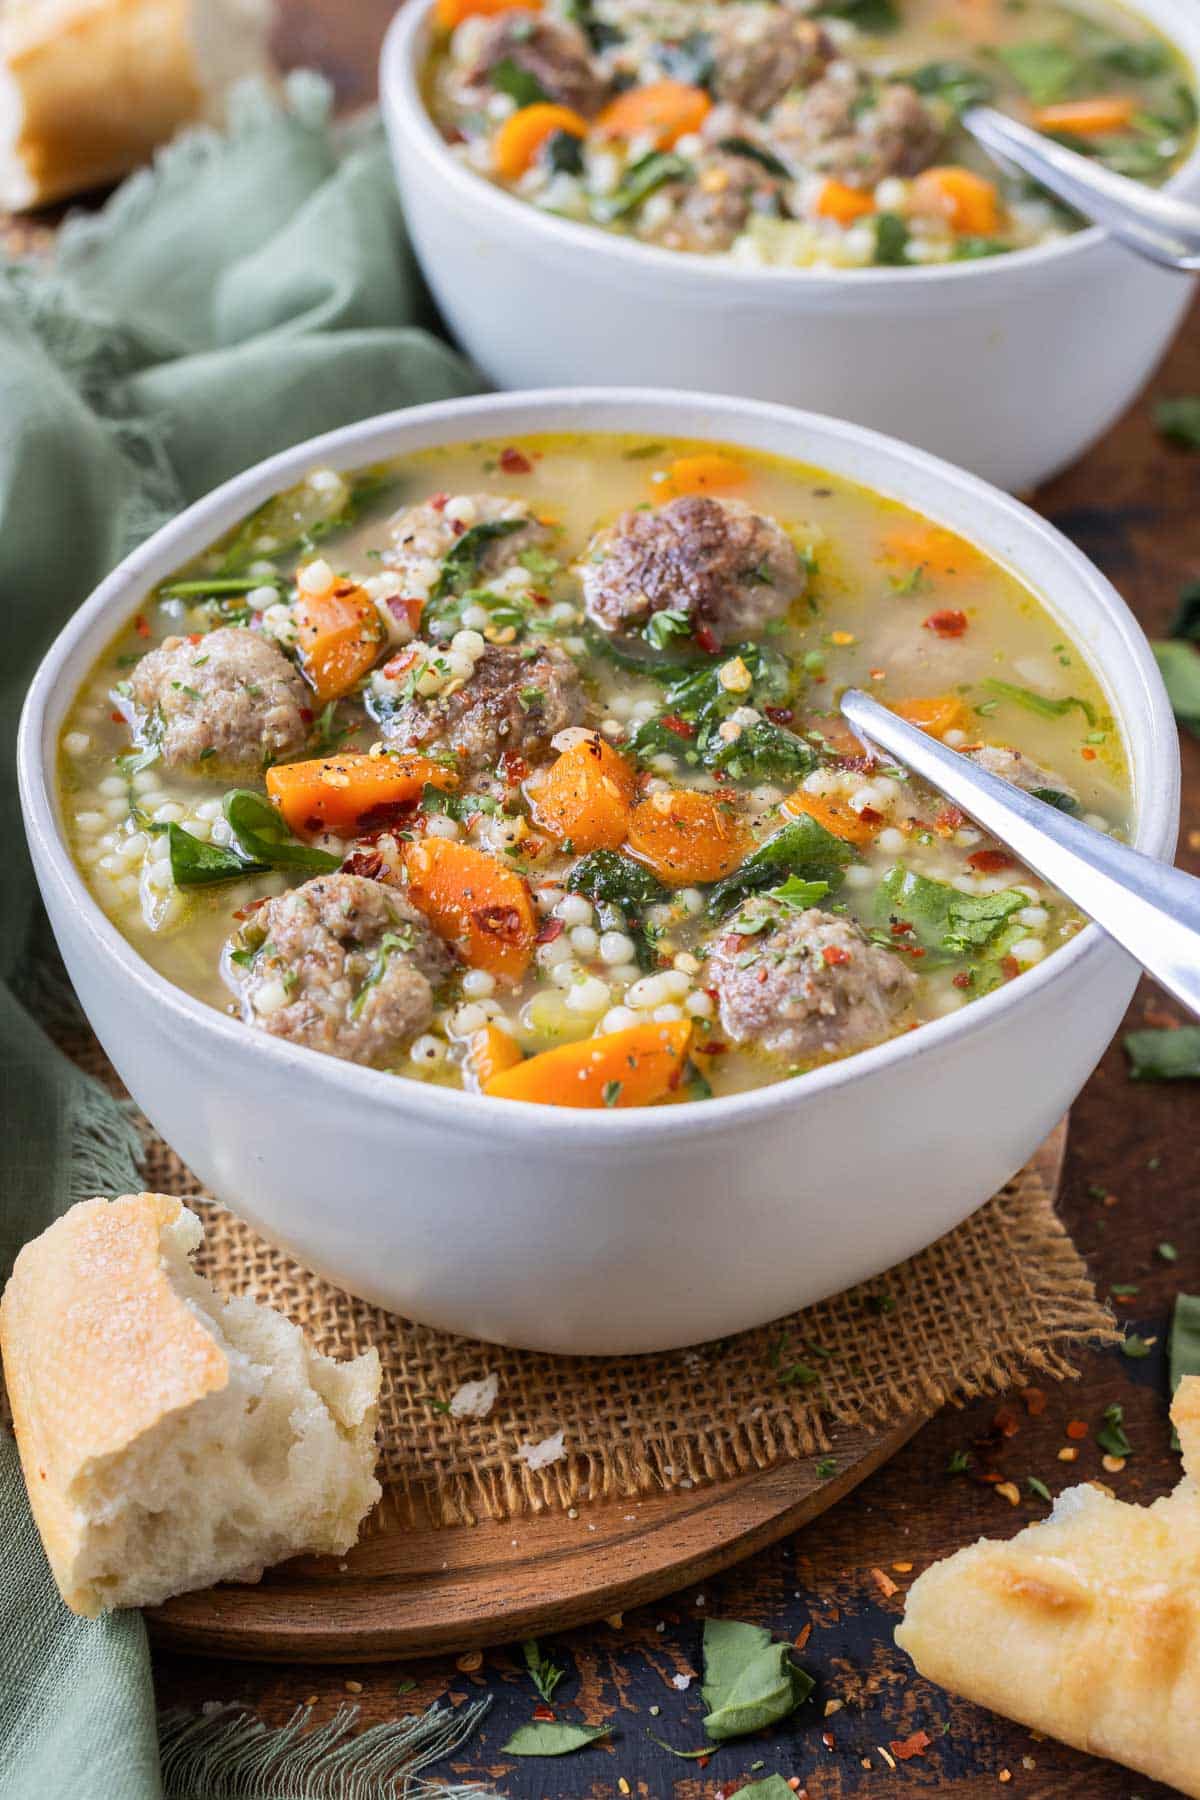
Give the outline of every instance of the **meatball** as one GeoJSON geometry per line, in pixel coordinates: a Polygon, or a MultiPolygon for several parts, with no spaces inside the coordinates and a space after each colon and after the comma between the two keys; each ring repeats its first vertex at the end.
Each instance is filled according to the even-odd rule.
{"type": "Polygon", "coordinates": [[[805,590],[807,574],[793,544],[776,522],[755,513],[742,502],[686,495],[655,511],[630,511],[593,541],[581,570],[586,610],[593,622],[607,632],[638,629],[653,613],[667,609],[688,614],[696,630],[707,628],[720,643],[734,642],[756,634],[771,620],[782,615],[805,590]]]}
{"type": "Polygon", "coordinates": [[[1030,793],[1047,790],[1064,796],[1073,803],[1078,804],[1078,795],[1062,777],[1015,749],[995,746],[982,746],[967,752],[968,758],[987,772],[997,776],[1030,793]]]}
{"type": "Polygon", "coordinates": [[[597,110],[605,94],[605,83],[593,66],[589,46],[582,32],[570,23],[548,19],[535,12],[511,10],[487,21],[472,44],[472,66],[467,77],[469,86],[485,88],[498,64],[510,62],[535,79],[547,99],[588,116],[597,110]]]}
{"type": "Polygon", "coordinates": [[[418,912],[395,890],[362,875],[339,873],[317,877],[261,906],[242,935],[260,945],[248,969],[226,958],[226,978],[240,997],[247,1020],[273,1035],[354,1062],[376,1066],[392,1060],[401,1046],[428,1026],[434,1013],[434,987],[450,972],[452,957],[418,912]]]}
{"type": "Polygon", "coordinates": [[[492,771],[506,752],[530,762],[544,755],[557,732],[582,721],[587,702],[573,661],[555,646],[539,646],[532,655],[516,647],[487,647],[476,662],[472,675],[458,689],[430,698],[416,696],[404,702],[383,725],[390,746],[411,750],[453,750],[461,760],[465,772],[476,775],[492,771]]]}
{"type": "Polygon", "coordinates": [[[171,636],[137,663],[130,684],[142,739],[159,744],[162,761],[168,768],[204,763],[207,771],[250,771],[298,752],[305,744],[309,729],[311,696],[300,675],[274,640],[243,627],[221,627],[198,639],[171,636]]]}
{"type": "Polygon", "coordinates": [[[725,934],[716,941],[706,965],[706,983],[716,988],[721,1026],[732,1043],[757,1047],[795,1062],[842,1055],[885,1039],[895,1032],[909,1008],[916,979],[895,954],[870,942],[854,922],[815,908],[796,914],[765,895],[750,899],[725,934]]]}
{"type": "Polygon", "coordinates": [[[801,97],[786,100],[774,109],[770,122],[772,138],[785,157],[861,189],[871,190],[887,177],[916,175],[935,160],[944,139],[942,121],[913,88],[903,83],[888,84],[873,91],[869,79],[848,63],[837,63],[801,97]]]}
{"type": "Polygon", "coordinates": [[[727,250],[743,230],[753,212],[780,213],[780,181],[754,159],[734,152],[719,152],[700,159],[694,181],[673,183],[662,191],[660,199],[672,208],[653,235],[668,248],[712,253],[727,250]]]}
{"type": "Polygon", "coordinates": [[[763,5],[760,0],[736,0],[720,8],[712,34],[716,97],[756,113],[765,112],[793,88],[807,87],[821,75],[836,53],[822,26],[784,7],[763,5]]]}
{"type": "Polygon", "coordinates": [[[394,549],[388,558],[388,568],[395,571],[417,593],[424,597],[438,578],[444,558],[474,526],[497,523],[512,524],[514,528],[482,542],[472,573],[483,581],[515,563],[522,552],[548,539],[548,529],[537,522],[521,500],[489,494],[460,496],[454,517],[447,517],[445,496],[423,502],[399,512],[390,526],[394,549]]]}

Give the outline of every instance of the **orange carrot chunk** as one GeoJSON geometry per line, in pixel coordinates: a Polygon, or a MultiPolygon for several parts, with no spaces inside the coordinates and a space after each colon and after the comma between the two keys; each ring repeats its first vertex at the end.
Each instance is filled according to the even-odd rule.
{"type": "Polygon", "coordinates": [[[801,788],[782,801],[782,810],[795,816],[803,814],[812,818],[833,835],[853,845],[862,846],[872,842],[879,828],[879,823],[864,820],[844,801],[811,793],[801,788]]]}
{"type": "Polygon", "coordinates": [[[578,1108],[623,1108],[648,1105],[668,1097],[679,1085],[692,1029],[689,1021],[640,1024],[621,1031],[564,1045],[534,1056],[494,1075],[483,1089],[490,1096],[578,1108]]]}
{"type": "Polygon", "coordinates": [[[912,698],[890,703],[890,709],[897,715],[937,738],[943,738],[949,730],[965,730],[969,722],[967,710],[963,701],[955,695],[942,695],[925,698],[912,698]]]}
{"type": "Polygon", "coordinates": [[[669,78],[654,83],[629,89],[619,95],[602,110],[596,122],[597,128],[603,135],[623,138],[652,137],[658,149],[669,149],[683,136],[699,130],[712,106],[711,97],[702,89],[669,78]]]}
{"type": "Polygon", "coordinates": [[[508,116],[496,132],[492,147],[494,169],[504,180],[515,181],[531,166],[547,139],[560,131],[579,138],[587,137],[588,122],[572,109],[546,102],[538,102],[519,109],[508,116]]]}
{"type": "Polygon", "coordinates": [[[830,178],[824,182],[817,200],[816,209],[818,216],[832,219],[841,225],[850,225],[859,218],[876,211],[873,196],[838,180],[830,178]]]}
{"type": "Polygon", "coordinates": [[[373,824],[384,824],[398,811],[418,801],[427,782],[446,790],[458,786],[455,776],[441,765],[420,757],[371,756],[359,753],[345,753],[331,758],[271,766],[265,776],[267,792],[293,833],[310,836],[328,832],[345,837],[373,824]]]}
{"type": "Polygon", "coordinates": [[[469,1040],[466,1058],[466,1068],[476,1087],[482,1091],[494,1077],[522,1062],[522,1052],[512,1037],[492,1023],[472,1034],[469,1040]]]}
{"type": "Polygon", "coordinates": [[[1038,130],[1048,133],[1063,133],[1084,136],[1118,134],[1128,131],[1139,109],[1139,102],[1134,96],[1099,96],[1040,107],[1032,113],[1032,122],[1038,130]]]}
{"type": "Polygon", "coordinates": [[[294,610],[303,670],[320,704],[343,697],[374,666],[384,644],[384,626],[376,606],[363,589],[347,581],[339,581],[323,593],[312,593],[301,587],[294,610]]]}
{"type": "Polygon", "coordinates": [[[716,881],[735,869],[750,846],[749,834],[717,796],[689,789],[649,793],[632,811],[628,835],[629,848],[667,884],[681,886],[716,881]]]}
{"type": "Polygon", "coordinates": [[[471,967],[483,969],[505,981],[515,983],[523,977],[532,959],[536,932],[533,904],[526,881],[491,855],[450,839],[426,838],[406,845],[403,854],[408,881],[408,897],[438,933],[471,967]]]}
{"type": "Polygon", "coordinates": [[[435,17],[438,27],[445,31],[451,31],[466,18],[472,15],[491,15],[510,10],[541,11],[542,0],[436,0],[435,17]]]}
{"type": "Polygon", "coordinates": [[[663,500],[688,495],[732,492],[744,486],[749,479],[750,472],[746,464],[735,458],[718,452],[709,452],[677,458],[668,467],[666,481],[654,483],[654,497],[663,500]]]}
{"type": "Polygon", "coordinates": [[[625,758],[597,734],[574,743],[558,757],[540,786],[530,792],[535,821],[559,840],[569,840],[576,852],[618,848],[626,841],[635,789],[635,773],[625,758]]]}
{"type": "Polygon", "coordinates": [[[980,561],[980,553],[968,542],[949,529],[916,520],[892,529],[882,541],[882,557],[886,562],[903,565],[908,570],[919,568],[933,574],[949,576],[967,572],[977,567],[980,561]]]}
{"type": "Polygon", "coordinates": [[[929,169],[916,178],[912,191],[912,206],[917,212],[937,215],[946,219],[955,232],[991,237],[999,228],[1001,219],[999,194],[995,184],[967,169],[955,166],[942,166],[929,169]]]}

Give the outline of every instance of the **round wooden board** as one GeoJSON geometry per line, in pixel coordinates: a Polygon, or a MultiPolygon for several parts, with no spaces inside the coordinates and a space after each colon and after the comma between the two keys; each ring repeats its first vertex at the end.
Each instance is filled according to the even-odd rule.
{"type": "MultiPolygon", "coordinates": [[[[885,1429],[843,1428],[830,1433],[837,1475],[821,1481],[814,1456],[705,1487],[582,1506],[575,1519],[562,1512],[441,1529],[376,1524],[345,1559],[300,1558],[269,1572],[259,1585],[225,1585],[176,1598],[145,1615],[154,1640],[178,1650],[224,1658],[310,1663],[394,1660],[479,1648],[591,1623],[708,1578],[815,1519],[897,1452],[932,1414],[920,1411],[885,1429]]],[[[1033,1159],[1053,1193],[1058,1191],[1068,1131],[1064,1121],[1033,1159]]]]}

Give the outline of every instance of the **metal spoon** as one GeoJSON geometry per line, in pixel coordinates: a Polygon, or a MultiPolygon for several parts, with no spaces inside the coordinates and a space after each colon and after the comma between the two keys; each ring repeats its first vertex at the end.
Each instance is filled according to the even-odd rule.
{"type": "Polygon", "coordinates": [[[1200,1017],[1200,880],[1149,858],[990,773],[900,718],[859,690],[850,689],[841,698],[841,712],[855,730],[948,797],[1089,916],[1154,977],[1168,993],[1200,1017]]]}
{"type": "Polygon", "coordinates": [[[966,109],[961,123],[994,158],[1017,166],[1130,249],[1156,264],[1184,272],[1200,272],[1200,208],[1119,174],[1033,130],[993,108],[981,105],[966,109]]]}

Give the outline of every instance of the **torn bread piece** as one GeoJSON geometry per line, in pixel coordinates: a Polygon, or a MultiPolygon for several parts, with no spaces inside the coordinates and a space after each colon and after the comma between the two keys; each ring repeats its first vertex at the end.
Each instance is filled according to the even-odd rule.
{"type": "Polygon", "coordinates": [[[381,1491],[373,1475],[380,1366],[375,1349],[346,1364],[314,1352],[296,1326],[250,1297],[225,1298],[192,1269],[190,1258],[203,1237],[200,1220],[173,1197],[143,1194],[79,1203],[20,1252],[0,1307],[0,1348],[29,1501],[58,1586],[71,1610],[90,1617],[113,1608],[157,1604],[171,1595],[226,1579],[257,1580],[266,1566],[301,1552],[344,1554],[381,1491]]]}
{"type": "Polygon", "coordinates": [[[912,1586],[896,1639],[922,1674],[962,1696],[1083,1750],[1118,1761],[1189,1796],[1200,1796],[1200,1485],[1200,1377],[1183,1381],[1171,1412],[1183,1446],[1186,1477],[1171,1495],[1147,1507],[1129,1505],[1088,1484],[1064,1491],[1047,1521],[1029,1527],[1007,1542],[980,1541],[926,1570],[912,1586]]]}
{"type": "Polygon", "coordinates": [[[0,207],[20,211],[115,180],[143,162],[186,122],[220,118],[222,97],[233,79],[267,72],[272,0],[5,0],[0,6],[0,207]]]}

